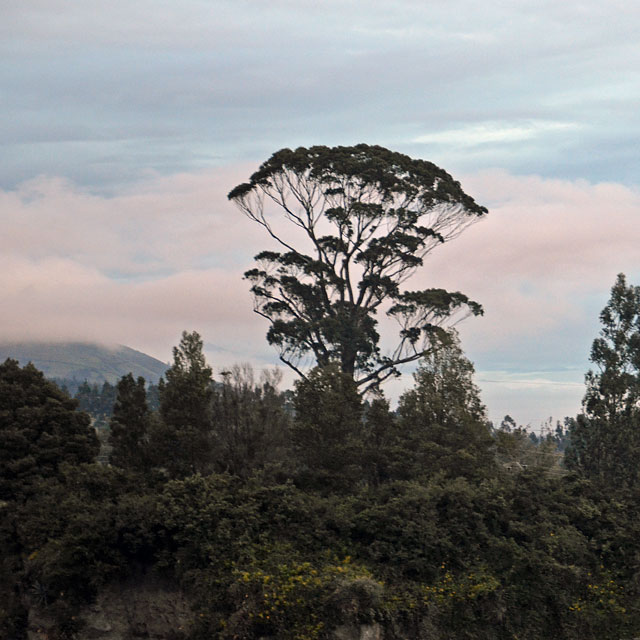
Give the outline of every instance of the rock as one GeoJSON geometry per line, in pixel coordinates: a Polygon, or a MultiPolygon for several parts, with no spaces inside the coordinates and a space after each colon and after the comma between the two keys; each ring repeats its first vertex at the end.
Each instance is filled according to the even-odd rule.
{"type": "MultiPolygon", "coordinates": [[[[101,590],[93,604],[82,607],[76,615],[82,626],[76,640],[132,640],[136,638],[144,638],[148,640],[176,640],[187,635],[193,623],[193,615],[188,602],[182,593],[172,585],[156,579],[146,578],[138,580],[110,585],[101,590]]],[[[30,610],[28,636],[28,640],[45,640],[49,637],[54,623],[46,612],[35,607],[30,610]]]]}
{"type": "Polygon", "coordinates": [[[334,630],[334,636],[335,640],[383,640],[382,628],[379,624],[362,625],[341,625],[334,630]]]}

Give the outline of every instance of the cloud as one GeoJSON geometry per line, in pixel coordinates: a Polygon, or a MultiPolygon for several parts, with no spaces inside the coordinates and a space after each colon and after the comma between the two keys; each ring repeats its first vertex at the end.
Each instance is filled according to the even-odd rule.
{"type": "MultiPolygon", "coordinates": [[[[41,178],[0,193],[0,338],[92,339],[127,344],[167,361],[183,329],[198,330],[209,345],[215,367],[248,360],[260,367],[276,362],[276,353],[265,343],[266,323],[252,312],[248,284],[241,279],[256,252],[273,246],[260,227],[243,217],[225,198],[229,189],[247,178],[256,166],[244,165],[215,170],[150,177],[113,195],[97,194],[66,180],[41,178]]],[[[462,291],[484,305],[485,317],[468,319],[459,326],[465,349],[478,368],[478,379],[495,420],[508,412],[525,423],[578,411],[590,345],[599,330],[598,316],[618,272],[625,272],[630,282],[640,282],[637,248],[640,244],[640,192],[620,184],[548,179],[538,176],[517,176],[499,169],[462,176],[463,188],[491,212],[453,241],[435,249],[408,286],[412,289],[438,287],[462,291]]],[[[407,379],[389,387],[396,397],[411,381],[407,379]]],[[[380,322],[383,329],[396,330],[392,323],[380,322]]]]}
{"type": "Polygon", "coordinates": [[[577,124],[558,122],[532,122],[521,124],[514,124],[489,122],[487,123],[469,126],[464,128],[432,133],[416,137],[413,141],[414,143],[447,145],[458,147],[466,147],[492,143],[512,143],[531,139],[543,134],[559,131],[575,130],[579,128],[577,124]]]}
{"type": "Polygon", "coordinates": [[[221,1],[213,11],[209,4],[187,0],[159,4],[150,0],[98,2],[85,5],[67,0],[27,0],[7,6],[0,28],[0,84],[4,87],[0,137],[5,159],[0,174],[0,185],[12,187],[39,173],[62,175],[86,185],[111,188],[129,181],[137,182],[149,168],[166,175],[250,159],[258,161],[277,148],[317,143],[344,144],[367,141],[426,156],[455,170],[476,171],[481,167],[498,166],[521,172],[637,182],[639,52],[636,43],[640,14],[635,5],[596,2],[552,3],[542,0],[519,3],[423,2],[371,3],[363,13],[361,2],[221,1]],[[483,143],[472,153],[460,152],[461,136],[483,143]]]}
{"type": "Polygon", "coordinates": [[[577,413],[584,391],[582,384],[591,344],[600,329],[598,317],[619,272],[625,272],[630,282],[640,283],[640,267],[637,248],[640,244],[640,191],[618,184],[546,179],[539,176],[517,176],[496,169],[462,177],[463,188],[491,210],[486,218],[466,230],[462,236],[434,251],[412,285],[437,286],[462,291],[484,305],[485,316],[466,320],[460,327],[464,346],[479,371],[478,378],[494,420],[508,412],[524,422],[540,423],[550,415],[558,417],[577,413]]]}
{"type": "Polygon", "coordinates": [[[472,246],[491,246],[491,250],[475,252],[474,263],[480,267],[492,265],[499,267],[502,278],[525,285],[527,281],[539,286],[550,280],[568,283],[582,291],[602,286],[603,282],[613,282],[611,274],[623,270],[637,270],[637,243],[640,238],[640,228],[637,223],[640,212],[640,193],[637,189],[614,183],[590,183],[584,180],[573,181],[542,178],[538,176],[514,176],[502,170],[480,172],[462,179],[464,186],[476,199],[489,207],[490,215],[450,246],[452,250],[471,251],[472,246]],[[501,242],[491,242],[492,237],[499,237],[501,242]]]}
{"type": "Polygon", "coordinates": [[[113,196],[99,195],[63,179],[42,177],[27,181],[14,190],[0,191],[0,251],[5,255],[15,255],[36,261],[48,258],[66,259],[92,267],[105,274],[117,274],[121,277],[146,277],[211,266],[236,266],[247,261],[259,247],[260,235],[251,223],[227,201],[226,193],[246,176],[250,169],[236,168],[232,172],[222,169],[190,174],[178,174],[166,177],[153,177],[113,196]]]}
{"type": "Polygon", "coordinates": [[[531,349],[545,351],[544,341],[549,339],[557,350],[556,341],[575,341],[577,326],[580,341],[588,328],[593,338],[598,315],[587,318],[586,313],[593,314],[593,307],[605,300],[618,272],[625,272],[632,278],[640,275],[636,252],[640,242],[640,192],[618,184],[543,179],[537,176],[519,177],[500,171],[490,171],[467,176],[463,181],[464,188],[491,211],[486,218],[470,228],[459,238],[433,252],[423,272],[415,279],[426,284],[427,280],[449,288],[460,289],[485,306],[485,318],[467,323],[476,327],[478,347],[485,351],[526,339],[531,342],[531,349]]]}
{"type": "Polygon", "coordinates": [[[79,339],[128,344],[166,360],[183,329],[200,331],[210,342],[224,345],[228,365],[241,360],[274,360],[262,337],[264,329],[252,311],[248,287],[241,275],[250,266],[252,256],[265,245],[259,229],[227,202],[226,193],[249,174],[248,166],[229,169],[150,178],[112,197],[93,193],[63,179],[37,178],[9,191],[0,191],[0,326],[0,337],[7,339],[79,339]]]}
{"type": "Polygon", "coordinates": [[[273,362],[274,358],[263,340],[264,328],[252,312],[249,291],[238,271],[215,269],[188,271],[143,282],[114,281],[96,271],[68,260],[49,259],[36,262],[3,257],[0,262],[0,322],[2,329],[0,336],[3,340],[84,340],[128,345],[166,361],[170,358],[171,347],[177,343],[182,330],[197,330],[210,343],[224,346],[223,360],[217,355],[214,365],[227,366],[239,361],[273,362]]]}

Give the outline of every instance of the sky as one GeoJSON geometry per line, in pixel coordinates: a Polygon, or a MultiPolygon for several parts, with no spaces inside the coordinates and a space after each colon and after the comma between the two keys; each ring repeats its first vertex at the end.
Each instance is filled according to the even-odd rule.
{"type": "MultiPolygon", "coordinates": [[[[443,166],[491,213],[456,239],[433,252],[410,286],[457,289],[483,304],[486,313],[459,326],[463,348],[476,367],[476,380],[493,421],[507,414],[532,427],[579,412],[590,347],[599,330],[598,315],[619,272],[640,285],[640,4],[629,0],[501,0],[471,1],[228,0],[3,0],[0,11],[0,339],[80,339],[122,343],[168,362],[183,329],[199,331],[215,373],[235,363],[250,362],[258,369],[274,366],[278,357],[265,342],[266,322],[255,314],[243,272],[252,267],[252,256],[270,245],[261,230],[230,204],[225,195],[279,148],[314,145],[378,144],[443,166]]],[[[387,388],[393,399],[413,383],[410,370],[387,388]]]]}

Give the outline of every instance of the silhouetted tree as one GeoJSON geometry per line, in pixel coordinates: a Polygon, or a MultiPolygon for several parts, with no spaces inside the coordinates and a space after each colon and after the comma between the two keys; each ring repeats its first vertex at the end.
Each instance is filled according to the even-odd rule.
{"type": "Polygon", "coordinates": [[[179,345],[173,349],[173,363],[166,373],[166,381],[161,380],[159,387],[161,426],[155,436],[157,451],[163,464],[173,476],[183,476],[198,472],[205,472],[211,468],[213,439],[212,432],[212,403],[213,389],[212,369],[207,365],[203,350],[203,341],[198,333],[184,331],[179,345]]]}
{"type": "Polygon", "coordinates": [[[146,399],[145,379],[141,376],[136,381],[130,372],[121,378],[117,385],[117,394],[110,423],[110,443],[112,447],[110,458],[111,464],[126,469],[137,471],[145,471],[148,467],[150,458],[149,441],[150,422],[151,418],[146,399]]]}
{"type": "Polygon", "coordinates": [[[250,182],[236,187],[228,195],[244,213],[264,227],[284,251],[265,251],[255,256],[259,266],[244,274],[251,281],[256,312],[270,321],[267,340],[279,350],[281,360],[304,377],[300,364],[309,354],[322,368],[334,362],[365,391],[398,372],[397,365],[419,359],[435,334],[457,317],[482,313],[481,306],[461,294],[438,289],[407,291],[400,287],[423,263],[424,257],[437,246],[454,237],[488,211],[462,190],[459,183],[436,165],[379,147],[362,144],[352,147],[317,147],[279,150],[251,176],[250,182]],[[376,313],[383,309],[400,324],[398,346],[387,356],[380,351],[376,313]],[[291,228],[282,228],[270,214],[277,207],[291,228]]]}

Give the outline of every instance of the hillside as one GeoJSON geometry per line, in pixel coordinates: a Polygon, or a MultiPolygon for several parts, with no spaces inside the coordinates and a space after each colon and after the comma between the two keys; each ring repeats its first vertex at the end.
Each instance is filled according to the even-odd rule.
{"type": "Polygon", "coordinates": [[[131,371],[135,377],[142,376],[149,382],[157,382],[167,368],[166,364],[146,354],[122,345],[110,347],[96,344],[75,342],[65,343],[41,342],[22,342],[20,343],[0,343],[0,362],[4,362],[7,358],[17,359],[22,366],[31,362],[49,378],[57,379],[82,381],[86,380],[91,383],[100,383],[107,381],[112,384],[131,371]]]}

